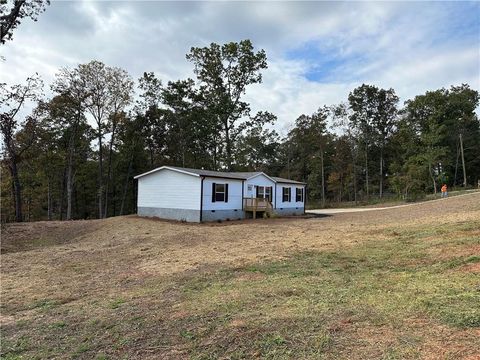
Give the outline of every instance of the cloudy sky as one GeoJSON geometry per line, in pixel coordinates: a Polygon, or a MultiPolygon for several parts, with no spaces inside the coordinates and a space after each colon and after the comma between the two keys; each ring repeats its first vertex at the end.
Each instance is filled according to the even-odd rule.
{"type": "Polygon", "coordinates": [[[41,16],[37,22],[26,20],[14,32],[14,40],[0,47],[0,53],[6,60],[0,63],[0,80],[10,84],[22,82],[28,75],[38,72],[48,84],[60,67],[70,66],[96,59],[128,70],[135,79],[145,71],[154,71],[164,82],[192,76],[192,65],[184,59],[191,46],[205,46],[212,42],[221,43],[249,38],[258,49],[266,49],[269,68],[264,72],[264,84],[252,86],[246,94],[254,110],[269,110],[279,117],[277,128],[283,133],[301,113],[313,113],[319,106],[344,101],[352,89],[364,83],[395,89],[402,101],[429,90],[468,82],[475,89],[480,90],[480,2],[299,2],[212,2],[108,1],[54,1],[41,16]]]}

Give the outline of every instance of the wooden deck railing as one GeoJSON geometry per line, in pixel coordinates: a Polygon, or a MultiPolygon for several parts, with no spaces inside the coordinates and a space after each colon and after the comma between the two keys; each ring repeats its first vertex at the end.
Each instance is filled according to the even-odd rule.
{"type": "Polygon", "coordinates": [[[243,199],[244,203],[244,211],[249,211],[253,212],[253,216],[255,219],[256,215],[256,212],[262,212],[262,211],[266,212],[270,214],[273,210],[273,208],[272,204],[268,199],[262,198],[251,198],[246,197],[243,199]]]}

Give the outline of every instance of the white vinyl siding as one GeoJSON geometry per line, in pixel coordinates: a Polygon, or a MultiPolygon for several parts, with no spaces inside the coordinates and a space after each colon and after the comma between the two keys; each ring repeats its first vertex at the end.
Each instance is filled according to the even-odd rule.
{"type": "Polygon", "coordinates": [[[203,210],[235,210],[242,211],[242,181],[240,180],[221,178],[212,178],[206,177],[203,182],[203,202],[202,206],[203,210]],[[218,201],[212,202],[212,197],[213,183],[218,184],[228,184],[228,201],[218,201]]]}
{"type": "MultiPolygon", "coordinates": [[[[275,183],[263,174],[258,175],[246,180],[244,186],[244,196],[247,197],[256,197],[256,188],[257,186],[268,187],[272,187],[272,194],[274,193],[275,189],[275,183]]],[[[273,195],[272,196],[272,205],[274,205],[275,199],[273,195]]]]}
{"type": "Polygon", "coordinates": [[[304,198],[302,199],[303,201],[296,201],[296,189],[303,189],[303,194],[305,194],[305,185],[299,185],[284,183],[277,183],[277,188],[276,195],[277,203],[276,208],[304,208],[304,198]],[[283,201],[283,188],[290,188],[290,201],[283,201]]]}
{"type": "Polygon", "coordinates": [[[138,196],[137,207],[158,208],[179,209],[200,210],[200,201],[201,181],[200,177],[190,175],[167,169],[164,169],[148,175],[138,178],[138,196]]]}

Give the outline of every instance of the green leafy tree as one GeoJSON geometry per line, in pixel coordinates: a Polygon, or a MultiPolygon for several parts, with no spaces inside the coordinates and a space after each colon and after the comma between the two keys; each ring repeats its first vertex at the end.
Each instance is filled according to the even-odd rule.
{"type": "Polygon", "coordinates": [[[434,193],[437,193],[438,181],[441,180],[442,174],[447,162],[446,154],[449,149],[441,143],[445,136],[446,127],[444,123],[445,113],[445,108],[448,104],[443,89],[432,92],[428,92],[424,95],[417,96],[412,100],[406,102],[405,114],[407,123],[412,129],[412,134],[416,136],[418,145],[416,157],[419,159],[421,164],[428,169],[428,175],[432,184],[434,193]]]}
{"type": "Polygon", "coordinates": [[[160,159],[164,150],[167,137],[167,128],[164,117],[164,112],[159,108],[162,101],[162,96],[163,88],[161,80],[156,77],[154,73],[149,73],[145,72],[139,80],[140,98],[135,107],[136,121],[141,125],[139,128],[143,136],[148,153],[149,164],[151,168],[161,163],[160,159]]]}
{"type": "Polygon", "coordinates": [[[353,185],[353,171],[352,148],[354,145],[348,135],[343,135],[334,139],[334,141],[332,145],[334,150],[331,156],[331,170],[327,182],[329,190],[336,194],[336,198],[338,202],[343,201],[344,197],[354,192],[353,185]],[[350,184],[352,188],[350,192],[350,184]]]}
{"type": "Polygon", "coordinates": [[[136,211],[136,199],[135,184],[133,176],[151,169],[148,163],[148,153],[146,147],[145,137],[143,136],[144,120],[140,115],[134,116],[127,116],[119,123],[118,136],[119,143],[117,147],[118,153],[118,160],[116,164],[118,176],[119,185],[121,193],[119,216],[136,211]]]}
{"type": "Polygon", "coordinates": [[[233,147],[237,136],[244,130],[239,124],[242,118],[248,117],[250,113],[250,107],[248,103],[241,100],[248,86],[254,84],[262,82],[261,70],[267,69],[266,53],[262,50],[255,52],[251,40],[243,40],[238,43],[232,42],[221,46],[213,43],[208,47],[193,47],[186,58],[194,64],[194,71],[198,79],[201,93],[203,94],[205,105],[208,109],[209,115],[213,117],[220,127],[225,150],[224,163],[226,169],[231,170],[233,165],[233,147]]]}
{"type": "Polygon", "coordinates": [[[332,138],[327,129],[328,119],[331,115],[331,110],[327,107],[323,107],[310,116],[302,115],[296,120],[294,128],[289,133],[286,141],[290,157],[293,160],[292,165],[288,164],[288,176],[306,181],[309,187],[309,196],[316,199],[320,198],[324,206],[326,198],[326,181],[327,175],[325,170],[329,156],[327,156],[332,138]]]}
{"type": "Polygon", "coordinates": [[[235,162],[239,170],[250,171],[264,171],[270,173],[277,161],[279,142],[279,137],[276,131],[265,128],[261,122],[257,122],[254,126],[250,127],[242,134],[238,137],[236,148],[238,149],[235,158],[235,162]]]}
{"type": "Polygon", "coordinates": [[[350,120],[352,124],[358,131],[364,145],[365,173],[366,191],[368,199],[370,193],[369,174],[369,157],[372,145],[376,145],[379,149],[380,164],[379,169],[379,194],[381,198],[383,194],[384,162],[384,154],[386,143],[394,128],[397,117],[397,104],[399,99],[395,94],[393,89],[384,90],[380,89],[375,86],[363,84],[352,91],[348,98],[351,111],[350,120]]]}
{"type": "Polygon", "coordinates": [[[123,69],[115,67],[107,67],[108,83],[108,88],[111,110],[109,117],[109,131],[110,135],[109,148],[107,177],[105,185],[105,204],[103,216],[106,218],[108,214],[109,196],[109,187],[115,185],[110,183],[112,183],[113,171],[112,166],[114,154],[114,146],[116,139],[118,124],[125,116],[124,112],[127,106],[131,104],[133,96],[133,81],[130,75],[123,69]]]}
{"type": "Polygon", "coordinates": [[[56,127],[56,130],[61,133],[65,132],[68,133],[68,150],[66,156],[67,160],[66,169],[66,183],[67,201],[66,220],[72,219],[72,200],[74,184],[74,166],[75,154],[77,150],[79,134],[79,130],[86,125],[86,120],[84,114],[86,110],[86,105],[90,94],[87,90],[87,86],[86,79],[81,74],[78,68],[73,69],[63,68],[56,75],[55,81],[52,85],[52,90],[59,94],[51,100],[48,107],[49,113],[49,117],[56,127]]]}
{"type": "Polygon", "coordinates": [[[86,64],[80,64],[76,70],[82,82],[84,91],[88,96],[85,97],[84,104],[85,109],[95,121],[96,126],[95,130],[98,143],[98,188],[97,192],[98,204],[98,216],[101,218],[107,216],[108,200],[108,185],[111,175],[111,161],[113,153],[113,145],[115,140],[117,121],[119,115],[130,102],[133,90],[133,83],[129,75],[122,69],[107,66],[101,62],[97,61],[92,61],[86,64]],[[104,151],[103,140],[106,134],[110,134],[109,153],[109,160],[107,174],[107,179],[104,178],[104,151]]]}
{"type": "Polygon", "coordinates": [[[27,104],[38,102],[42,96],[43,82],[38,75],[27,78],[25,85],[19,84],[9,87],[5,84],[0,84],[0,108],[2,109],[0,115],[0,131],[2,135],[5,148],[3,156],[12,177],[15,208],[15,218],[17,222],[23,221],[22,206],[22,190],[18,168],[19,164],[22,160],[23,155],[33,143],[35,138],[35,130],[37,122],[37,115],[36,111],[22,120],[20,120],[21,109],[27,104]]]}
{"type": "Polygon", "coordinates": [[[457,181],[460,165],[462,169],[462,184],[465,188],[469,182],[471,185],[476,180],[474,176],[480,172],[480,137],[480,123],[476,113],[479,103],[479,92],[470,88],[466,83],[459,86],[452,86],[449,90],[444,93],[448,99],[445,116],[446,136],[444,140],[444,145],[450,148],[449,171],[449,177],[453,179],[454,185],[457,181]]]}
{"type": "MultiPolygon", "coordinates": [[[[352,111],[346,103],[343,103],[331,106],[331,110],[333,121],[333,126],[339,129],[344,135],[346,142],[349,146],[349,150],[350,154],[349,158],[351,162],[351,172],[353,192],[353,199],[357,204],[358,198],[358,168],[359,156],[361,145],[361,141],[360,130],[356,124],[350,120],[352,115],[352,111]]],[[[344,160],[339,159],[340,162],[344,162],[344,160]]]]}
{"type": "Polygon", "coordinates": [[[196,121],[198,117],[194,116],[197,108],[196,97],[196,92],[194,88],[194,82],[191,78],[183,81],[169,82],[166,88],[163,89],[162,95],[163,103],[167,108],[164,112],[165,121],[168,126],[169,135],[167,138],[169,143],[168,146],[171,158],[174,163],[180,164],[184,167],[193,163],[193,154],[196,148],[196,134],[195,129],[197,126],[196,121]]]}

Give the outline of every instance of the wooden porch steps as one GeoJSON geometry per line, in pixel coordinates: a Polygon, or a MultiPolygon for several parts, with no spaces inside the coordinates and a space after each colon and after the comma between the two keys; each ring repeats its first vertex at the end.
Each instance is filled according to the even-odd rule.
{"type": "Polygon", "coordinates": [[[255,198],[251,197],[249,198],[243,198],[244,205],[244,209],[245,213],[250,212],[254,213],[253,214],[253,218],[256,219],[256,216],[257,212],[264,212],[268,214],[270,216],[273,212],[273,208],[272,204],[268,199],[262,198],[255,198]]]}

